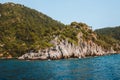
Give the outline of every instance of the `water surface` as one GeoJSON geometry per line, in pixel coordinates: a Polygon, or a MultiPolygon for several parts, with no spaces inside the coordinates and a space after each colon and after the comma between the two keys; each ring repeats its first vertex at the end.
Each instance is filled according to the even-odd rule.
{"type": "Polygon", "coordinates": [[[111,55],[96,57],[80,59],[69,59],[57,60],[49,61],[47,60],[43,61],[37,60],[33,61],[17,60],[0,60],[0,80],[120,80],[120,54],[114,54],[116,55],[111,55]]]}

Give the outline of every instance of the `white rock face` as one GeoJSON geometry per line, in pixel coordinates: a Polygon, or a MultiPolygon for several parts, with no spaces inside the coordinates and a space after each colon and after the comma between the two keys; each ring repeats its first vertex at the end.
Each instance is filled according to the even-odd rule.
{"type": "Polygon", "coordinates": [[[37,53],[27,53],[18,58],[19,59],[38,59],[42,60],[47,59],[57,59],[68,58],[72,57],[83,58],[89,56],[98,56],[107,54],[112,53],[116,53],[111,47],[111,50],[107,50],[107,51],[100,46],[99,46],[93,42],[92,41],[86,42],[81,39],[78,44],[79,45],[77,45],[70,43],[66,40],[62,40],[62,41],[58,43],[57,40],[57,39],[52,40],[54,41],[50,41],[56,46],[43,50],[39,50],[39,52],[37,53]]]}

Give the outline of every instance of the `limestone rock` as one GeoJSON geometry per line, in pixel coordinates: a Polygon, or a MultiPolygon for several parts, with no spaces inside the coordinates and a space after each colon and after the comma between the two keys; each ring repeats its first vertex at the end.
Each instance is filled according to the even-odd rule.
{"type": "MultiPolygon", "coordinates": [[[[57,40],[58,39],[53,39],[55,40],[51,41],[54,45],[55,46],[47,49],[37,51],[39,52],[37,53],[27,53],[18,58],[19,59],[38,59],[42,60],[49,59],[54,59],[52,60],[57,59],[68,58],[72,57],[75,58],[73,57],[82,58],[89,56],[99,56],[111,53],[116,53],[111,47],[111,50],[107,50],[107,51],[100,46],[99,46],[93,42],[91,41],[87,42],[82,40],[82,38],[79,42],[78,45],[77,45],[70,43],[66,40],[62,40],[62,41],[58,43],[57,40]]],[[[77,36],[80,37],[82,36],[77,36]]]]}

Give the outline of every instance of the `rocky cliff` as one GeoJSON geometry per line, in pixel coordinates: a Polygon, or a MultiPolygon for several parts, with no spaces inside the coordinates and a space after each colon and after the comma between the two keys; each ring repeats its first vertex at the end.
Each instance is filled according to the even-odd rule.
{"type": "MultiPolygon", "coordinates": [[[[84,33],[80,32],[79,32],[77,36],[78,40],[78,43],[77,44],[71,43],[67,40],[69,39],[62,40],[64,39],[60,40],[59,41],[59,37],[55,37],[55,39],[51,41],[51,44],[55,45],[52,47],[40,50],[36,53],[32,52],[28,53],[25,54],[18,58],[21,59],[38,59],[42,60],[47,59],[52,59],[52,60],[56,59],[71,58],[82,58],[90,56],[99,56],[113,53],[117,53],[118,52],[114,51],[112,47],[108,49],[106,49],[97,44],[92,40],[91,39],[87,40],[84,40],[84,33]]],[[[96,37],[98,36],[95,34],[94,34],[90,37],[94,37],[92,38],[97,39],[96,37]]],[[[83,27],[85,28],[83,29],[86,29],[86,31],[92,30],[88,28],[83,27]]],[[[72,27],[76,28],[75,26],[72,27]]],[[[91,35],[93,33],[92,31],[91,35]]]]}
{"type": "Polygon", "coordinates": [[[40,49],[38,53],[31,52],[29,53],[27,53],[18,58],[21,59],[55,59],[70,58],[75,58],[73,57],[78,58],[83,58],[89,56],[99,56],[112,53],[116,53],[116,51],[114,51],[111,47],[111,50],[107,50],[107,51],[103,48],[100,46],[99,46],[93,42],[92,41],[88,42],[84,42],[84,41],[79,42],[79,45],[76,46],[76,45],[70,43],[66,40],[63,40],[59,43],[58,44],[55,40],[55,46],[47,49],[41,50],[40,49]]]}

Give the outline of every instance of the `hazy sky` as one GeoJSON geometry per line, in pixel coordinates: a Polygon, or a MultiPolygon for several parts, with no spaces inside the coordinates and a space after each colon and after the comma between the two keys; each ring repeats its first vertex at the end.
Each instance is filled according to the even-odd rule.
{"type": "Polygon", "coordinates": [[[120,0],[0,0],[0,3],[10,2],[19,3],[29,7],[37,10],[53,18],[54,19],[66,24],[69,24],[74,21],[87,23],[88,25],[93,27],[93,29],[99,28],[103,27],[116,26],[120,25],[120,0]]]}

